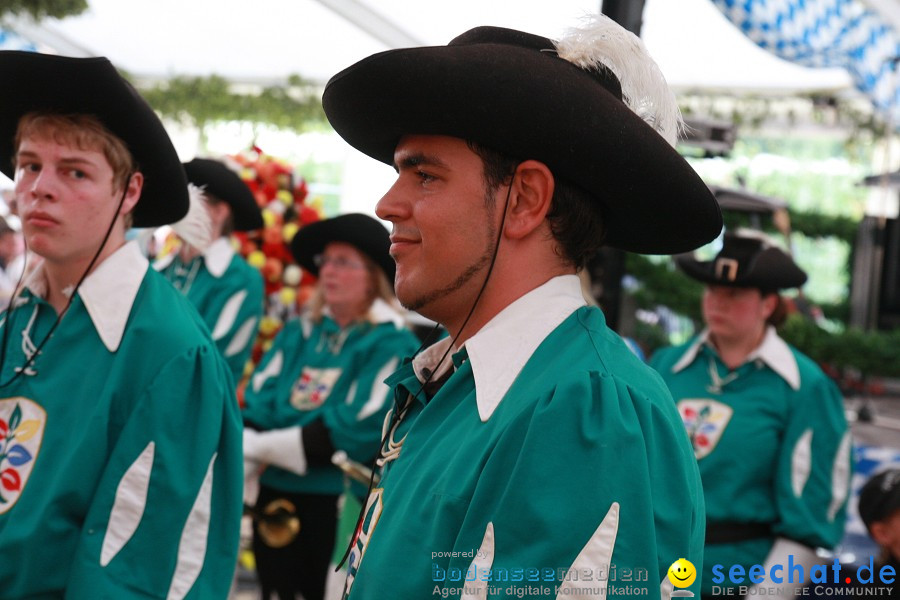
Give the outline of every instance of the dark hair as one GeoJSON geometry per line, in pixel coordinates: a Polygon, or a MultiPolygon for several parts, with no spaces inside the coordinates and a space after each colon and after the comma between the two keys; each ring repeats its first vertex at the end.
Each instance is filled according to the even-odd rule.
{"type": "Polygon", "coordinates": [[[775,327],[780,327],[786,320],[788,313],[788,306],[784,299],[780,295],[777,290],[769,289],[759,289],[760,293],[763,298],[769,295],[774,295],[776,298],[776,305],[772,312],[767,319],[766,323],[775,327]]]}
{"type": "MultiPolygon", "coordinates": [[[[546,216],[553,238],[558,244],[557,255],[581,269],[588,261],[602,246],[606,235],[606,231],[601,206],[594,197],[579,187],[555,176],[555,186],[550,208],[546,216]]],[[[483,176],[486,192],[485,197],[492,203],[494,189],[508,183],[522,160],[508,156],[485,147],[477,142],[467,141],[467,146],[481,158],[483,165],[483,176]]]]}

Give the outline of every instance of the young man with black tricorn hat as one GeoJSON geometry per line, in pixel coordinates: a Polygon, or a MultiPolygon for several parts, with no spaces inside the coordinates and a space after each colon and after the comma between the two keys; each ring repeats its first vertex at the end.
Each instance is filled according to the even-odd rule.
{"type": "MultiPolygon", "coordinates": [[[[850,475],[851,439],[840,391],[812,360],[785,342],[776,331],[786,315],[778,291],[801,286],[808,278],[791,257],[760,232],[740,230],[724,234],[721,251],[711,260],[700,260],[690,255],[679,256],[675,263],[690,277],[705,284],[702,303],[705,330],[685,344],[659,350],[651,360],[673,394],[699,464],[707,511],[706,548],[702,593],[707,597],[740,593],[737,584],[714,577],[714,565],[738,565],[748,572],[753,565],[763,565],[766,574],[776,565],[801,564],[806,574],[818,561],[816,547],[833,548],[843,536],[850,475]]],[[[779,595],[798,594],[807,581],[788,578],[781,582],[768,580],[760,583],[760,593],[778,586],[779,595]]]]}
{"type": "Polygon", "coordinates": [[[21,52],[0,52],[0,79],[16,90],[0,103],[0,169],[15,180],[15,192],[27,247],[41,259],[4,316],[0,336],[0,543],[5,559],[0,562],[0,596],[12,598],[219,598],[227,594],[235,564],[241,508],[241,425],[229,372],[193,307],[151,268],[134,243],[124,242],[127,225],[157,226],[179,220],[188,211],[187,182],[173,146],[155,113],[105,58],[78,59],[21,52]]]}
{"type": "Polygon", "coordinates": [[[213,339],[229,365],[236,385],[241,379],[255,340],[258,326],[264,310],[264,285],[260,272],[252,267],[236,252],[230,241],[231,231],[251,231],[263,227],[261,212],[249,188],[234,171],[218,160],[196,158],[184,164],[185,172],[190,183],[201,189],[212,229],[210,243],[198,249],[185,240],[178,252],[164,257],[154,263],[154,268],[162,272],[167,279],[192,302],[211,331],[213,339]]]}
{"type": "Polygon", "coordinates": [[[667,598],[673,588],[666,571],[679,557],[701,565],[704,512],[697,468],[669,391],[605,324],[601,311],[585,306],[576,272],[601,244],[642,253],[675,253],[698,247],[721,232],[721,215],[709,189],[672,147],[680,124],[674,97],[638,39],[601,15],[557,42],[528,33],[492,27],[477,27],[444,46],[387,51],[367,58],[330,79],[322,103],[333,126],[352,146],[396,168],[399,178],[376,206],[376,213],[393,224],[391,253],[397,264],[395,284],[400,302],[445,326],[451,336],[431,346],[389,378],[396,397],[382,452],[383,485],[371,493],[349,559],[348,593],[351,599],[429,597],[437,593],[460,597],[554,597],[574,594],[595,599],[618,593],[667,598]]]}

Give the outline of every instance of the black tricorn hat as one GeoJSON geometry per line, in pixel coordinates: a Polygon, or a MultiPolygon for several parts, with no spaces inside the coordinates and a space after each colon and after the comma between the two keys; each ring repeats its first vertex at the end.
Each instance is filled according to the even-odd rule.
{"type": "Polygon", "coordinates": [[[145,178],[140,199],[133,212],[133,224],[138,227],[160,226],[178,221],[187,213],[189,202],[185,175],[174,147],[160,120],[146,102],[128,82],[120,76],[108,59],[102,57],[90,58],[76,58],[17,51],[0,51],[0,79],[6,86],[0,106],[0,171],[13,179],[14,137],[21,117],[30,112],[53,113],[64,115],[84,114],[94,116],[113,134],[123,141],[145,178]]]}
{"type": "Polygon", "coordinates": [[[184,164],[184,168],[188,181],[201,188],[208,193],[225,202],[231,207],[235,231],[252,231],[263,227],[263,220],[261,212],[250,189],[238,175],[222,162],[210,159],[196,158],[184,164]]]}
{"type": "Polygon", "coordinates": [[[343,215],[305,225],[298,230],[291,242],[290,246],[293,256],[303,268],[318,276],[319,268],[315,263],[315,256],[322,254],[328,243],[337,242],[348,243],[370,258],[385,274],[389,282],[393,284],[396,266],[389,254],[390,244],[388,229],[377,220],[367,215],[355,213],[343,215]]]}
{"type": "Polygon", "coordinates": [[[689,277],[707,284],[735,287],[757,288],[763,290],[778,290],[802,286],[807,280],[806,273],[782,250],[765,242],[761,237],[742,233],[726,232],[723,242],[723,247],[712,261],[699,261],[690,255],[676,257],[675,262],[689,277]]]}
{"type": "Polygon", "coordinates": [[[889,469],[870,478],[862,488],[859,495],[858,509],[860,516],[867,528],[870,528],[872,523],[883,520],[895,511],[900,509],[900,469],[889,469]]]}
{"type": "MultiPolygon", "coordinates": [[[[605,244],[625,250],[656,255],[687,252],[715,238],[721,231],[721,212],[709,189],[669,142],[622,101],[630,95],[629,82],[658,75],[656,89],[672,95],[651,59],[632,69],[637,77],[620,82],[607,63],[564,52],[550,39],[514,30],[478,26],[442,46],[391,50],[373,55],[334,75],[324,88],[323,107],[334,129],[352,146],[383,163],[392,164],[395,147],[404,135],[444,135],[472,141],[513,158],[539,160],[548,166],[554,175],[589,192],[596,199],[607,226],[605,244]],[[590,63],[584,68],[574,63],[590,63]]],[[[640,52],[629,52],[640,40],[621,42],[621,34],[630,35],[601,14],[593,24],[605,29],[602,33],[588,32],[593,40],[627,46],[629,59],[640,52]]],[[[676,123],[663,119],[656,123],[674,139],[676,123]]],[[[640,95],[632,100],[639,106],[653,104],[640,95]]]]}

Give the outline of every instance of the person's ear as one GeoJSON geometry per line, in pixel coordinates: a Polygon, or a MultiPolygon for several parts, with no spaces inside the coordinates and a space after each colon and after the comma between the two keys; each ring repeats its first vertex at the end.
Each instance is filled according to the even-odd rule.
{"type": "MultiPolygon", "coordinates": [[[[552,173],[546,165],[536,160],[526,160],[518,165],[513,178],[508,210],[504,230],[505,235],[514,239],[524,238],[540,226],[545,220],[546,215],[550,208],[555,186],[555,181],[552,173]]],[[[498,202],[505,201],[505,186],[499,186],[498,202]]]]}
{"type": "Polygon", "coordinates": [[[775,311],[778,305],[779,299],[778,294],[772,293],[763,295],[762,299],[763,315],[763,320],[768,320],[775,311]]]}
{"type": "Polygon", "coordinates": [[[887,546],[890,542],[890,532],[887,524],[883,522],[878,521],[872,523],[870,527],[870,534],[873,540],[880,546],[887,546]]]}
{"type": "Polygon", "coordinates": [[[139,201],[143,185],[144,178],[142,172],[134,172],[129,178],[126,184],[124,199],[119,213],[124,216],[132,212],[139,201]]]}

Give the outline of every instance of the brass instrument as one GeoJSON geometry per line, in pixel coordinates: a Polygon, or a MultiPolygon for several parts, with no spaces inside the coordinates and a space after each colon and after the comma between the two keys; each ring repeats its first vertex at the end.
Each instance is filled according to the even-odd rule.
{"type": "Polygon", "coordinates": [[[301,529],[301,522],[297,514],[296,506],[288,500],[279,498],[266,505],[261,512],[254,508],[245,505],[244,512],[252,516],[257,525],[257,529],[262,540],[267,546],[274,548],[283,548],[295,540],[301,529]]]}
{"type": "MultiPolygon", "coordinates": [[[[261,539],[268,546],[274,548],[283,548],[295,540],[301,529],[301,522],[297,514],[296,506],[287,499],[280,498],[270,502],[261,510],[245,505],[244,513],[250,515],[255,522],[261,539]]],[[[373,472],[367,467],[348,458],[347,453],[338,450],[332,457],[332,462],[348,477],[368,487],[373,472]]],[[[378,484],[380,477],[375,473],[374,484],[378,484]]]]}
{"type": "MultiPolygon", "coordinates": [[[[366,486],[368,486],[372,477],[372,471],[364,465],[349,459],[345,451],[338,451],[333,454],[331,459],[333,464],[337,466],[346,476],[366,486]]],[[[377,486],[380,480],[379,474],[374,475],[373,485],[377,486]]]]}

